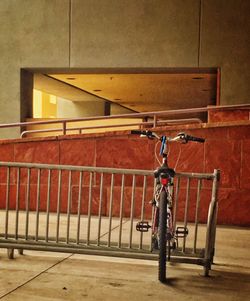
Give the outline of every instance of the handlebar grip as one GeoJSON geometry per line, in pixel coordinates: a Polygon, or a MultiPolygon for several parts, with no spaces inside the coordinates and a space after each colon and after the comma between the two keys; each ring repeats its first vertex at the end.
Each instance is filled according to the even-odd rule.
{"type": "Polygon", "coordinates": [[[195,140],[193,140],[201,143],[204,143],[205,141],[205,139],[203,138],[195,137],[195,140]]]}
{"type": "Polygon", "coordinates": [[[142,133],[142,131],[138,130],[131,130],[131,134],[141,135],[142,133]]]}
{"type": "Polygon", "coordinates": [[[151,132],[149,131],[133,130],[131,130],[131,134],[142,135],[146,135],[147,136],[151,134],[151,132]]]}
{"type": "Polygon", "coordinates": [[[205,141],[205,139],[203,138],[195,137],[187,135],[187,140],[192,141],[199,142],[200,143],[204,143],[205,141]]]}

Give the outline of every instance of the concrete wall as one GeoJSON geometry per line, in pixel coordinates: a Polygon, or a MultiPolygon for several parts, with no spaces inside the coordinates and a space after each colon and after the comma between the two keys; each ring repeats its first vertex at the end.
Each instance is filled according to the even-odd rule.
{"type": "Polygon", "coordinates": [[[124,107],[122,107],[116,104],[111,104],[110,109],[110,115],[115,115],[124,114],[135,113],[129,109],[128,109],[124,107]]]}
{"type": "Polygon", "coordinates": [[[250,75],[249,71],[250,65],[250,1],[246,0],[212,0],[206,1],[202,0],[201,32],[200,55],[200,66],[207,67],[220,66],[222,71],[221,78],[221,103],[224,104],[250,103],[250,75]]]}
{"type": "MultiPolygon", "coordinates": [[[[69,67],[69,0],[44,0],[40,1],[26,0],[2,0],[0,3],[0,78],[0,123],[15,122],[20,121],[21,117],[20,96],[20,68],[29,67],[69,67]]],[[[1,137],[16,137],[18,130],[12,130],[1,131],[1,137]]]]}
{"type": "MultiPolygon", "coordinates": [[[[0,123],[15,122],[21,120],[21,113],[26,112],[20,105],[20,68],[51,67],[60,67],[64,68],[77,67],[216,67],[222,67],[222,79],[221,104],[248,103],[250,96],[249,80],[250,54],[249,38],[250,34],[250,20],[249,15],[250,1],[246,0],[135,0],[25,0],[0,0],[0,9],[0,123]]],[[[1,137],[16,137],[18,130],[7,130],[0,133],[1,137]]]]}
{"type": "Polygon", "coordinates": [[[91,101],[87,102],[88,101],[80,102],[75,102],[65,99],[58,97],[57,100],[57,118],[77,118],[89,116],[103,116],[104,114],[104,101],[99,100],[95,101],[91,101]]]}

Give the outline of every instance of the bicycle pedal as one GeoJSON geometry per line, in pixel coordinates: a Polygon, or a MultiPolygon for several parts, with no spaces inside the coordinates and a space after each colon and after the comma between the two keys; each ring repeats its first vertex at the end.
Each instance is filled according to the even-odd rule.
{"type": "Polygon", "coordinates": [[[176,231],[175,233],[177,238],[183,238],[187,236],[189,232],[187,227],[177,227],[176,231]]]}
{"type": "Polygon", "coordinates": [[[148,232],[151,227],[148,223],[147,221],[141,221],[137,223],[136,226],[136,230],[142,232],[148,232]]]}

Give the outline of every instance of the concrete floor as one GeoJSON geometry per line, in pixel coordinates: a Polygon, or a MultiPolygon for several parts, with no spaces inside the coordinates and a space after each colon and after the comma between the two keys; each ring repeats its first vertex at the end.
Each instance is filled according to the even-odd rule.
{"type": "Polygon", "coordinates": [[[23,256],[16,252],[14,261],[7,258],[6,249],[0,249],[0,300],[23,300],[27,301],[32,300],[50,301],[63,300],[130,300],[185,300],[250,300],[250,229],[222,227],[218,227],[216,245],[216,253],[215,262],[211,272],[211,276],[206,278],[202,276],[202,267],[193,265],[179,264],[167,264],[168,281],[165,285],[157,282],[157,262],[152,261],[83,255],[78,255],[32,251],[25,251],[23,256]]]}

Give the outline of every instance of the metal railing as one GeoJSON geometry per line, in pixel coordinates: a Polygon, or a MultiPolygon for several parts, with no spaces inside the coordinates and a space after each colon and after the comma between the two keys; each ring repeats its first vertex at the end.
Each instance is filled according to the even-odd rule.
{"type": "Polygon", "coordinates": [[[244,104],[240,105],[214,106],[203,107],[199,108],[183,109],[172,110],[151,112],[138,113],[117,115],[106,116],[102,116],[79,118],[68,119],[52,120],[40,121],[24,122],[16,123],[0,124],[0,129],[4,128],[19,127],[20,129],[24,128],[28,126],[45,125],[61,124],[61,128],[54,128],[31,130],[25,130],[21,132],[21,137],[30,134],[48,132],[61,132],[64,136],[68,133],[73,131],[77,131],[81,134],[84,130],[106,128],[111,128],[124,127],[135,126],[146,127],[144,126],[156,127],[162,125],[170,124],[195,123],[201,123],[202,121],[198,118],[190,118],[168,119],[162,119],[165,117],[179,115],[187,115],[195,113],[206,113],[210,111],[219,110],[250,109],[250,104],[244,104]],[[139,118],[143,120],[139,122],[124,123],[109,125],[104,124],[100,126],[87,126],[69,127],[69,123],[70,124],[77,122],[82,122],[106,120],[119,119],[124,119],[128,118],[139,118]]]}
{"type": "MultiPolygon", "coordinates": [[[[22,139],[25,135],[30,134],[38,133],[53,132],[58,132],[62,131],[62,134],[68,134],[73,131],[78,131],[79,135],[80,134],[84,133],[84,131],[89,130],[114,128],[114,129],[118,128],[138,126],[142,127],[146,126],[150,126],[150,127],[154,126],[159,126],[163,124],[166,125],[182,124],[187,123],[191,124],[192,123],[201,123],[202,121],[198,118],[187,118],[189,119],[185,119],[163,120],[158,120],[156,125],[154,121],[140,122],[134,122],[121,124],[103,125],[96,126],[74,127],[70,127],[66,128],[66,123],[69,122],[67,123],[75,122],[75,120],[71,120],[65,121],[64,120],[65,124],[62,129],[58,128],[47,129],[33,130],[27,130],[22,132],[20,136],[21,136],[22,139]]],[[[81,121],[87,121],[86,119],[82,119],[81,121]]],[[[113,116],[117,116],[119,115],[115,115],[113,116]]],[[[91,121],[93,120],[95,119],[91,119],[91,121]]],[[[107,119],[106,117],[104,120],[107,119]]]]}
{"type": "MultiPolygon", "coordinates": [[[[142,170],[105,168],[20,163],[0,162],[0,247],[9,249],[9,258],[13,257],[13,249],[23,249],[103,255],[150,259],[157,259],[157,253],[153,251],[152,246],[151,232],[143,233],[135,231],[135,226],[138,221],[152,218],[152,206],[148,202],[152,199],[155,185],[152,171],[142,170]]],[[[200,264],[208,271],[213,260],[216,226],[218,170],[211,174],[187,173],[177,173],[173,214],[174,218],[174,227],[182,226],[190,228],[189,235],[181,240],[171,260],[175,261],[200,264]],[[203,208],[210,198],[210,208],[203,208]],[[211,181],[212,185],[204,183],[211,181]]]]}

